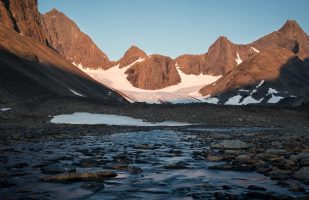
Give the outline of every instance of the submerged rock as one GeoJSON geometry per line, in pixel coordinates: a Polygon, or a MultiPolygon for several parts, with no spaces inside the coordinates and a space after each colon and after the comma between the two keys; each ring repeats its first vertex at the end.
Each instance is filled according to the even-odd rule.
{"type": "Polygon", "coordinates": [[[102,189],[104,189],[104,187],[105,187],[103,183],[93,182],[89,182],[91,183],[83,183],[81,186],[81,188],[88,190],[90,190],[94,192],[96,192],[102,189]]]}
{"type": "Polygon", "coordinates": [[[57,165],[52,165],[48,166],[41,168],[42,173],[47,174],[58,174],[66,172],[65,168],[62,167],[57,165]]]}
{"type": "Polygon", "coordinates": [[[117,177],[117,174],[111,171],[99,171],[97,172],[90,172],[78,173],[76,172],[59,175],[54,176],[46,177],[42,179],[43,181],[52,182],[66,182],[85,181],[101,181],[105,179],[117,177]]]}
{"type": "Polygon", "coordinates": [[[187,163],[179,162],[180,163],[175,163],[169,164],[162,166],[166,169],[189,169],[189,168],[187,163]]]}
{"type": "Polygon", "coordinates": [[[254,185],[249,185],[248,188],[250,190],[256,190],[261,191],[265,191],[267,190],[263,187],[258,186],[254,185]]]}

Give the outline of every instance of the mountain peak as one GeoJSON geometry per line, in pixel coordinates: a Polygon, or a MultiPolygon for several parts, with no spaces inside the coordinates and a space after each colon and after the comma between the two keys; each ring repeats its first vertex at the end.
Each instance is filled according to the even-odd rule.
{"type": "Polygon", "coordinates": [[[133,53],[137,53],[138,52],[142,53],[146,55],[145,52],[138,47],[134,45],[133,45],[126,51],[125,55],[129,53],[129,54],[133,53]]]}
{"type": "Polygon", "coordinates": [[[214,44],[218,43],[221,44],[234,44],[225,36],[220,36],[215,42],[214,44]]]}
{"type": "Polygon", "coordinates": [[[53,9],[47,12],[46,14],[54,15],[62,13],[55,8],[53,8],[53,9]]]}
{"type": "Polygon", "coordinates": [[[289,36],[294,36],[299,33],[304,33],[303,29],[300,26],[295,20],[287,20],[285,24],[284,23],[283,27],[279,29],[279,32],[283,33],[289,36]]]}
{"type": "Polygon", "coordinates": [[[128,65],[134,62],[140,58],[144,58],[148,56],[147,55],[144,51],[137,47],[137,46],[134,45],[130,47],[125,53],[123,57],[123,58],[120,59],[120,67],[123,67],[128,65]]]}

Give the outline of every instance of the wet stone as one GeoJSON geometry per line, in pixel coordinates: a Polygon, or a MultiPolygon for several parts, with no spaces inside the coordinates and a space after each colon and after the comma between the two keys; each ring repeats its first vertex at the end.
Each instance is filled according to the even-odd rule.
{"type": "Polygon", "coordinates": [[[286,180],[288,181],[284,181],[278,182],[278,185],[280,185],[288,187],[290,191],[297,192],[305,192],[305,188],[298,182],[294,180],[286,180]]]}
{"type": "Polygon", "coordinates": [[[295,172],[293,173],[292,177],[298,180],[300,180],[308,184],[309,184],[309,167],[303,167],[301,168],[295,172]]]}
{"type": "Polygon", "coordinates": [[[217,162],[225,160],[224,159],[224,157],[223,156],[215,155],[208,155],[207,158],[208,161],[213,162],[217,162]]]}
{"type": "Polygon", "coordinates": [[[99,171],[97,172],[86,172],[78,173],[76,172],[59,175],[47,177],[46,177],[41,180],[48,182],[67,182],[86,181],[102,181],[109,178],[113,178],[117,176],[117,174],[111,171],[99,171]]]}
{"type": "Polygon", "coordinates": [[[127,170],[129,173],[137,175],[135,174],[139,174],[143,172],[143,170],[141,168],[132,166],[130,167],[128,167],[127,170]]]}
{"type": "Polygon", "coordinates": [[[104,189],[104,184],[99,182],[89,182],[87,183],[83,183],[80,187],[83,189],[90,190],[94,192],[97,192],[103,189],[104,189]]]}
{"type": "Polygon", "coordinates": [[[268,175],[269,175],[271,179],[279,180],[283,180],[287,179],[291,177],[291,171],[287,170],[274,170],[268,173],[268,175]]]}
{"type": "Polygon", "coordinates": [[[299,165],[302,167],[309,166],[309,158],[305,158],[301,160],[300,159],[299,165]]]}
{"type": "Polygon", "coordinates": [[[216,143],[211,143],[211,147],[213,148],[224,149],[246,149],[250,147],[251,146],[247,143],[237,139],[235,140],[223,140],[216,143]]]}

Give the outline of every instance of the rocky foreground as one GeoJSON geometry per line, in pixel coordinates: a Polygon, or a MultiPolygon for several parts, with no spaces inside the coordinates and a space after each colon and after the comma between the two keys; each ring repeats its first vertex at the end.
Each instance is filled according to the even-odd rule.
{"type": "Polygon", "coordinates": [[[48,99],[44,101],[10,106],[11,110],[0,112],[0,160],[1,164],[0,195],[6,199],[20,199],[26,197],[37,199],[53,199],[102,198],[109,199],[130,198],[177,199],[181,198],[190,199],[307,199],[309,194],[309,125],[308,108],[226,107],[203,105],[146,105],[140,104],[119,107],[103,106],[98,102],[93,102],[77,99],[60,99],[52,100],[48,99]],[[129,116],[154,122],[169,121],[189,122],[195,125],[182,127],[126,127],[102,125],[58,125],[49,123],[51,116],[75,112],[105,113],[129,116]]]}

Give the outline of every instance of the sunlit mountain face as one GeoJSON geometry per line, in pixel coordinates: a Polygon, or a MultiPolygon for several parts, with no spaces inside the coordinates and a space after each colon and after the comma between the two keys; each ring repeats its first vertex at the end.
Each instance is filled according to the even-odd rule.
{"type": "MultiPolygon", "coordinates": [[[[235,44],[227,36],[220,36],[200,54],[189,53],[175,57],[147,52],[133,44],[118,61],[110,59],[84,31],[85,27],[78,18],[69,19],[73,9],[80,14],[92,10],[94,6],[104,14],[103,4],[111,10],[117,1],[93,1],[85,6],[85,1],[61,2],[64,12],[54,9],[44,14],[38,11],[38,0],[0,0],[0,199],[217,199],[308,199],[309,185],[308,163],[309,155],[309,109],[308,105],[309,83],[309,36],[295,20],[287,20],[280,29],[247,44],[235,44]]],[[[152,1],[154,13],[148,13],[144,3],[138,5],[145,17],[158,13],[162,16],[172,1],[152,1]]],[[[173,8],[186,7],[186,11],[180,14],[189,16],[191,8],[205,20],[204,12],[198,13],[201,2],[180,0],[173,8]]],[[[99,28],[100,23],[111,22],[121,24],[116,17],[88,19],[89,26],[94,23],[99,28]]],[[[39,1],[43,5],[58,5],[59,1],[39,1]]],[[[123,15],[120,11],[124,4],[118,2],[119,9],[113,10],[113,14],[123,15]]],[[[211,18],[219,21],[212,28],[229,25],[219,23],[220,19],[211,18]]],[[[165,22],[173,19],[161,17],[162,26],[165,22]]],[[[138,0],[127,6],[127,10],[137,4],[138,0]]],[[[250,0],[251,8],[260,4],[250,0]]],[[[296,13],[303,17],[302,9],[298,9],[296,13]]],[[[283,1],[280,12],[288,5],[283,1]]],[[[160,34],[162,29],[150,29],[160,34]]],[[[290,3],[290,8],[294,8],[295,4],[290,3]]],[[[176,45],[171,40],[168,45],[176,45]]],[[[273,2],[266,5],[272,8],[273,2]]],[[[306,3],[300,1],[304,8],[306,3]]]]}

